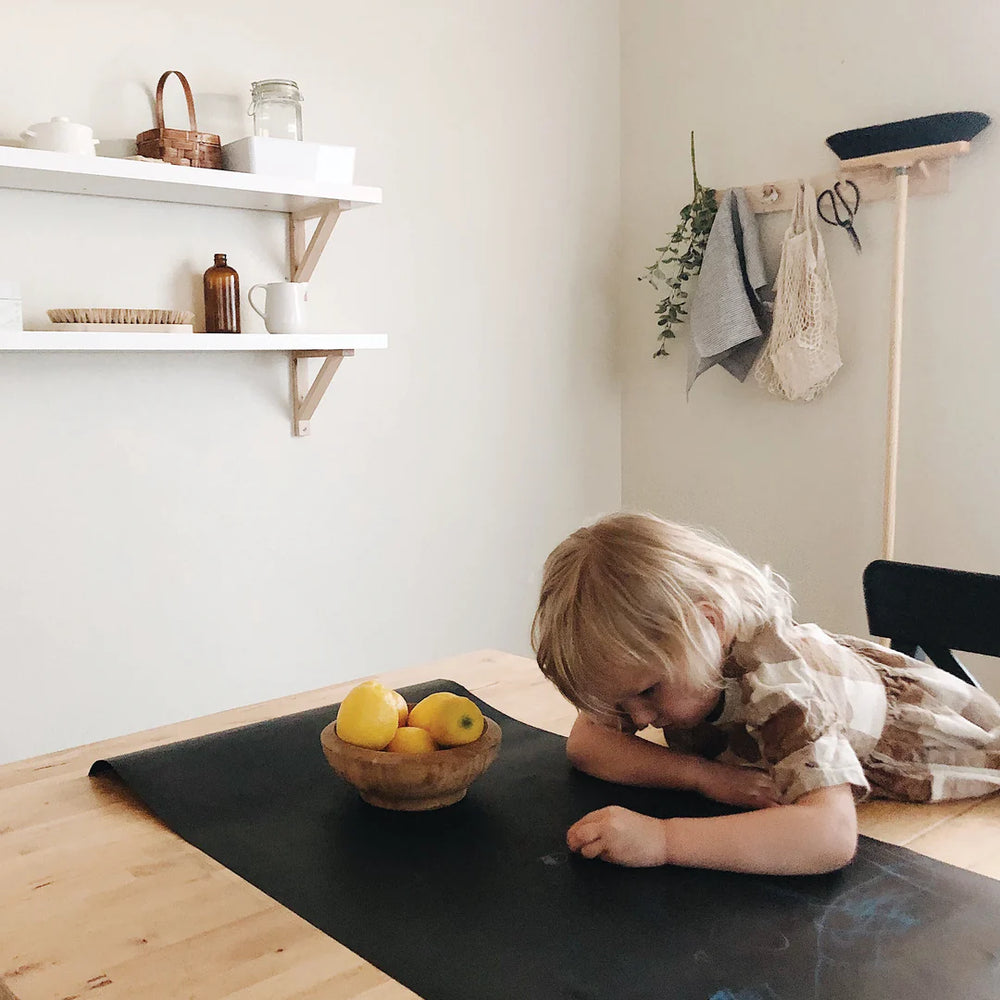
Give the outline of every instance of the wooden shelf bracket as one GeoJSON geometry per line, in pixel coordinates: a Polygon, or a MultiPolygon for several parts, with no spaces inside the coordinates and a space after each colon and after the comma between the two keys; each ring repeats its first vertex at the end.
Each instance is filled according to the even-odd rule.
{"type": "MultiPolygon", "coordinates": [[[[289,354],[290,386],[294,437],[307,436],[310,432],[310,420],[344,358],[354,355],[353,349],[330,351],[294,351],[289,354]],[[323,365],[310,384],[309,361],[310,357],[324,357],[323,365]]],[[[288,213],[289,280],[293,282],[306,282],[310,281],[323,251],[340,217],[342,207],[339,202],[288,213]],[[306,246],[306,223],[314,218],[318,220],[310,240],[306,246]]]]}
{"type": "Polygon", "coordinates": [[[289,353],[290,385],[294,436],[307,436],[310,432],[309,422],[344,358],[353,356],[355,352],[351,349],[337,350],[293,351],[289,353]],[[322,357],[324,361],[319,371],[310,383],[308,370],[309,358],[322,357]]]}
{"type": "Polygon", "coordinates": [[[315,208],[289,213],[288,217],[289,249],[289,280],[295,282],[308,282],[311,278],[321,255],[341,214],[340,202],[315,208]],[[319,220],[307,247],[305,242],[306,230],[306,223],[313,218],[319,220]]]}

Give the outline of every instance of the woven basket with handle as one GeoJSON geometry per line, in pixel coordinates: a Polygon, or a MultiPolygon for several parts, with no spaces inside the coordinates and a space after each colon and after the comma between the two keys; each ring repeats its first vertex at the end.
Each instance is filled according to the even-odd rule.
{"type": "Polygon", "coordinates": [[[221,141],[218,135],[198,131],[192,93],[187,80],[181,72],[171,70],[162,74],[157,84],[155,105],[157,127],[141,133],[136,137],[138,155],[162,160],[171,164],[218,169],[222,167],[221,141]],[[188,108],[190,129],[186,130],[164,127],[163,92],[166,80],[172,74],[177,76],[184,90],[188,108]]]}

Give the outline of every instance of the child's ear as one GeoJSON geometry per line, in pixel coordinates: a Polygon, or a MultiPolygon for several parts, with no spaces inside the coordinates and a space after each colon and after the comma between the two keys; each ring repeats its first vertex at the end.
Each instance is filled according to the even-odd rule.
{"type": "Polygon", "coordinates": [[[725,644],[727,640],[724,631],[725,624],[722,613],[713,605],[705,601],[697,602],[697,607],[719,635],[720,643],[725,644]]]}

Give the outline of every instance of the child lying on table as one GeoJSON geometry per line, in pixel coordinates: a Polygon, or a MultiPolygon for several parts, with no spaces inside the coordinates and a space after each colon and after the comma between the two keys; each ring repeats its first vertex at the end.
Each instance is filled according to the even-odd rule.
{"type": "Polygon", "coordinates": [[[584,856],[631,866],[670,864],[759,873],[800,874],[830,871],[848,864],[858,845],[855,800],[870,796],[918,802],[983,795],[1000,788],[1000,704],[986,693],[933,666],[864,640],[828,634],[816,625],[793,622],[790,596],[778,577],[697,531],[644,514],[612,514],[568,537],[548,557],[531,636],[541,670],[580,711],[566,745],[571,764],[590,775],[621,784],[692,790],[721,802],[754,810],[720,817],[655,819],[614,805],[584,816],[567,831],[567,846],[584,856]],[[669,748],[634,735],[647,726],[661,727],[669,748]]]}

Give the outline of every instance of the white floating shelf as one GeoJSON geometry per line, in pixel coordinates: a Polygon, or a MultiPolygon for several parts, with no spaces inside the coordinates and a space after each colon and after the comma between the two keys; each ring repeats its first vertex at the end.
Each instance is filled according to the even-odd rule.
{"type": "Polygon", "coordinates": [[[205,351],[250,352],[315,352],[352,351],[356,349],[382,349],[388,347],[388,335],[382,334],[183,334],[73,332],[43,331],[0,332],[0,351],[114,351],[129,352],[162,351],[200,352],[205,351]]]}
{"type": "Polygon", "coordinates": [[[382,190],[376,187],[319,183],[288,178],[97,156],[83,156],[0,145],[0,188],[4,188],[289,213],[312,212],[335,205],[341,210],[382,203],[382,190]]]}
{"type": "MultiPolygon", "coordinates": [[[[311,182],[230,171],[176,166],[158,162],[72,155],[0,145],[0,188],[286,213],[288,217],[289,275],[292,281],[308,281],[342,211],[382,202],[381,188],[311,182]],[[306,222],[317,219],[311,239],[306,244],[306,222]]],[[[288,355],[294,435],[308,435],[310,419],[343,359],[354,355],[356,349],[382,349],[389,345],[385,334],[199,334],[38,330],[0,333],[0,352],[68,351],[77,352],[281,352],[288,355]],[[317,376],[309,378],[309,358],[324,358],[317,376]]]]}

